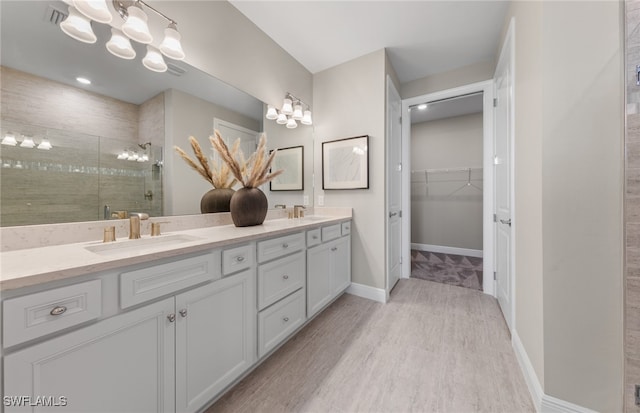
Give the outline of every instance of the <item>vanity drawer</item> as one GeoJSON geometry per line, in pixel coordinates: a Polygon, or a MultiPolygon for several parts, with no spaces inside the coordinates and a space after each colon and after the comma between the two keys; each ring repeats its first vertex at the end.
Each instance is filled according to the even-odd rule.
{"type": "Polygon", "coordinates": [[[305,248],[305,237],[303,232],[293,234],[276,238],[258,242],[258,262],[260,263],[277,258],[301,250],[305,248]]]}
{"type": "Polygon", "coordinates": [[[179,260],[172,262],[156,265],[133,271],[123,272],[120,276],[120,299],[122,308],[126,308],[163,296],[174,293],[183,289],[208,281],[216,280],[221,278],[220,265],[220,251],[214,251],[208,254],[179,260]]]}
{"type": "Polygon", "coordinates": [[[304,286],[306,263],[305,254],[302,250],[292,255],[261,265],[258,269],[258,303],[259,311],[276,302],[282,298],[304,286]]]}
{"type": "Polygon", "coordinates": [[[321,232],[320,228],[318,228],[311,230],[307,231],[306,235],[307,241],[307,247],[311,247],[317,245],[321,243],[321,232]]]}
{"type": "Polygon", "coordinates": [[[6,300],[3,304],[3,347],[8,347],[74,326],[101,317],[102,311],[101,280],[94,280],[6,300]]]}
{"type": "Polygon", "coordinates": [[[341,230],[341,226],[340,224],[336,224],[330,226],[322,227],[322,242],[324,242],[335,239],[340,237],[342,232],[341,230]]]}
{"type": "Polygon", "coordinates": [[[222,252],[222,262],[223,274],[226,276],[239,271],[250,268],[254,263],[254,256],[252,244],[247,244],[238,247],[227,249],[222,252]]]}
{"type": "Polygon", "coordinates": [[[272,306],[258,314],[258,349],[259,357],[262,357],[279,344],[305,322],[305,290],[301,289],[272,306]]]}
{"type": "Polygon", "coordinates": [[[351,222],[345,222],[341,224],[341,232],[342,236],[344,236],[350,234],[351,230],[351,222]]]}

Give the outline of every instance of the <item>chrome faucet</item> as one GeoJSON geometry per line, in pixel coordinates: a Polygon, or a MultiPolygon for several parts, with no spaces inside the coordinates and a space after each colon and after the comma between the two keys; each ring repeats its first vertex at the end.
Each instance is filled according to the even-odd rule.
{"type": "Polygon", "coordinates": [[[300,218],[304,217],[304,213],[303,210],[306,209],[305,206],[301,205],[294,205],[294,218],[300,218]]]}

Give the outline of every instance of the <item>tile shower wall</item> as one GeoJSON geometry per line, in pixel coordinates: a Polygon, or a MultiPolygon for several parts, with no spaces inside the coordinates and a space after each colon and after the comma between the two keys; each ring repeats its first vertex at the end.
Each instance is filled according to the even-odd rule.
{"type": "Polygon", "coordinates": [[[640,86],[636,84],[636,65],[640,65],[640,0],[625,1],[626,9],[626,98],[627,104],[626,127],[626,155],[625,166],[626,170],[625,219],[626,244],[625,301],[625,413],[640,413],[640,407],[635,405],[635,385],[640,383],[640,86]]]}
{"type": "MultiPolygon", "coordinates": [[[[0,149],[0,225],[7,226],[96,220],[103,218],[103,207],[108,204],[112,211],[119,210],[147,212],[153,215],[162,215],[161,169],[153,167],[155,160],[162,160],[162,148],[154,144],[147,150],[152,161],[143,163],[118,160],[117,155],[125,149],[143,151],[139,146],[139,127],[144,127],[164,139],[164,131],[150,130],[148,122],[140,122],[138,106],[99,95],[11,69],[2,67],[2,117],[1,133],[11,132],[33,136],[36,142],[47,136],[54,148],[48,151],[5,146],[0,149]],[[150,198],[145,196],[149,191],[155,195],[150,198]]],[[[147,111],[145,119],[153,118],[147,111]]],[[[160,115],[164,117],[164,107],[160,115]]]]}

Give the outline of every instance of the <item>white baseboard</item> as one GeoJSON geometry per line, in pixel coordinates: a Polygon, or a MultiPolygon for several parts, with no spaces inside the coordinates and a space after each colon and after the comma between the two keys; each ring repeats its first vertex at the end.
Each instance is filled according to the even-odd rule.
{"type": "Polygon", "coordinates": [[[350,286],[347,288],[346,292],[350,294],[382,303],[386,303],[386,290],[352,282],[350,286]]]}
{"type": "Polygon", "coordinates": [[[411,248],[417,250],[448,254],[469,256],[474,257],[483,258],[483,251],[481,250],[469,249],[454,247],[443,246],[427,244],[411,243],[411,248]]]}
{"type": "Polygon", "coordinates": [[[550,396],[545,394],[529,358],[519,337],[516,330],[512,330],[512,345],[517,359],[522,371],[536,410],[541,413],[598,413],[590,409],[550,396]]]}

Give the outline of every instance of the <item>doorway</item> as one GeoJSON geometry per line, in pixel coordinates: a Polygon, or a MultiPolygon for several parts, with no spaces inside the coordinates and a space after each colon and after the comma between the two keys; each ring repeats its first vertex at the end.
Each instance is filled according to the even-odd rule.
{"type": "MultiPolygon", "coordinates": [[[[475,97],[482,110],[482,130],[481,157],[476,164],[461,164],[455,167],[428,167],[414,168],[411,161],[411,127],[402,128],[403,165],[408,165],[403,172],[403,210],[408,218],[403,221],[403,245],[412,245],[411,223],[414,212],[412,208],[412,191],[420,173],[424,192],[430,178],[457,182],[443,182],[439,187],[440,195],[446,199],[448,195],[464,195],[477,198],[481,194],[481,235],[475,235],[481,237],[481,250],[470,248],[462,248],[457,251],[463,255],[471,252],[477,255],[479,250],[482,258],[481,266],[483,278],[479,289],[490,295],[495,295],[494,270],[494,236],[493,213],[494,208],[493,141],[493,81],[485,81],[403,100],[402,125],[411,125],[411,109],[423,104],[434,104],[438,102],[454,101],[463,97],[475,97]],[[454,183],[460,183],[459,187],[453,188],[454,183]],[[439,173],[446,176],[435,177],[439,173]]],[[[403,269],[403,278],[409,278],[411,271],[411,249],[407,248],[403,250],[403,262],[409,263],[403,269]]]]}

